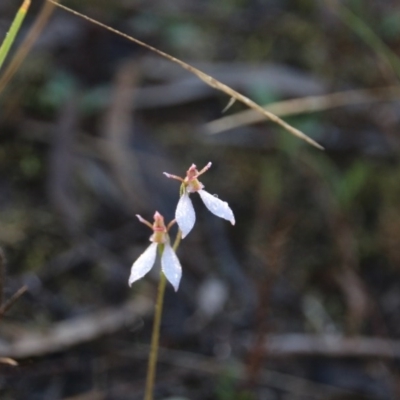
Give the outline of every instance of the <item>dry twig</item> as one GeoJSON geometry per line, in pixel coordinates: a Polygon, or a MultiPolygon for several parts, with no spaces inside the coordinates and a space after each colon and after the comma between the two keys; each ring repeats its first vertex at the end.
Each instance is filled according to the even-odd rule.
{"type": "Polygon", "coordinates": [[[0,345],[0,356],[16,358],[23,358],[35,356],[40,356],[62,350],[81,343],[93,340],[101,336],[116,332],[125,326],[132,325],[139,320],[153,311],[153,304],[149,299],[136,297],[135,299],[122,306],[115,309],[105,309],[93,314],[69,320],[54,324],[46,330],[41,329],[36,331],[30,328],[14,342],[9,344],[2,342],[0,345]]]}
{"type": "Polygon", "coordinates": [[[5,314],[13,305],[28,289],[28,287],[24,285],[20,289],[15,292],[13,296],[3,304],[0,308],[0,321],[4,316],[5,314]]]}

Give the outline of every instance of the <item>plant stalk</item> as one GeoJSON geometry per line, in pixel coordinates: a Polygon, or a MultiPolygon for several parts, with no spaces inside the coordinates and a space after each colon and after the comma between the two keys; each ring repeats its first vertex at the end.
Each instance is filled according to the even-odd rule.
{"type": "MultiPolygon", "coordinates": [[[[158,356],[159,343],[161,320],[162,315],[163,305],[166,283],[166,278],[163,272],[161,271],[159,280],[157,298],[155,307],[155,311],[152,334],[151,343],[147,373],[146,380],[145,395],[144,400],[153,400],[153,396],[157,362],[158,356]]],[[[181,239],[182,233],[179,229],[173,246],[173,250],[176,251],[179,246],[181,239]]]]}

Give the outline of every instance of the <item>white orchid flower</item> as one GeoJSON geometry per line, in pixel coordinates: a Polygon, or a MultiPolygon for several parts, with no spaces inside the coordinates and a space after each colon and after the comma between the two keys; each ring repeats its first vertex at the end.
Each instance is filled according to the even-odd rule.
{"type": "Polygon", "coordinates": [[[179,260],[170,244],[170,241],[168,231],[175,222],[174,220],[166,227],[164,223],[164,219],[162,215],[156,212],[154,216],[154,221],[153,225],[139,215],[137,215],[138,219],[153,230],[153,234],[150,238],[151,244],[139,257],[134,263],[131,269],[131,273],[129,279],[129,287],[136,281],[140,279],[150,271],[156,261],[157,249],[161,249],[161,265],[162,271],[167,279],[177,292],[182,274],[182,269],[179,260]]]}
{"type": "Polygon", "coordinates": [[[181,196],[178,203],[175,215],[176,221],[182,233],[182,238],[184,238],[193,228],[196,218],[192,202],[189,196],[190,193],[197,192],[210,212],[219,217],[230,221],[233,226],[235,223],[235,219],[232,211],[227,202],[222,201],[217,197],[204,190],[204,185],[196,179],[211,167],[211,161],[201,170],[199,172],[194,164],[189,168],[184,178],[164,172],[167,177],[178,180],[182,182],[181,189],[181,196]]]}

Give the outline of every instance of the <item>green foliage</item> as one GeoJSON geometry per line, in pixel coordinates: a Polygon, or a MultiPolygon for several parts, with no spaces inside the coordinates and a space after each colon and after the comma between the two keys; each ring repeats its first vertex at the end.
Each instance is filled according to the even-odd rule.
{"type": "Polygon", "coordinates": [[[400,26],[399,22],[400,18],[400,11],[398,10],[393,10],[393,12],[385,16],[382,20],[380,24],[380,29],[383,35],[388,39],[390,39],[397,40],[400,34],[400,26]]]}
{"type": "Polygon", "coordinates": [[[237,381],[232,374],[228,370],[224,375],[220,377],[216,390],[216,400],[255,400],[255,396],[246,390],[238,390],[237,385],[237,381]]]}
{"type": "Polygon", "coordinates": [[[400,59],[396,53],[388,46],[382,40],[378,34],[361,18],[359,16],[344,5],[339,5],[338,14],[344,23],[348,25],[383,61],[393,69],[398,78],[400,78],[400,59]]]}
{"type": "Polygon", "coordinates": [[[74,79],[71,75],[61,72],[56,72],[50,81],[49,79],[41,89],[38,96],[38,101],[39,105],[42,109],[47,110],[54,111],[60,108],[65,103],[66,99],[70,97],[70,93],[76,88],[76,83],[74,79]]]}
{"type": "Polygon", "coordinates": [[[275,102],[279,100],[278,96],[270,89],[268,85],[262,82],[259,82],[255,83],[249,87],[249,96],[255,101],[259,104],[263,104],[263,105],[275,102]]]}
{"type": "Polygon", "coordinates": [[[343,209],[347,209],[348,210],[356,205],[356,200],[367,183],[368,178],[370,174],[370,165],[362,160],[361,159],[355,160],[353,164],[345,171],[341,177],[337,182],[336,194],[339,202],[343,209]]]}
{"type": "Polygon", "coordinates": [[[275,157],[273,158],[264,159],[260,167],[261,173],[261,186],[263,193],[261,198],[267,198],[271,204],[276,204],[281,196],[283,188],[283,173],[281,165],[277,161],[275,157]]]}

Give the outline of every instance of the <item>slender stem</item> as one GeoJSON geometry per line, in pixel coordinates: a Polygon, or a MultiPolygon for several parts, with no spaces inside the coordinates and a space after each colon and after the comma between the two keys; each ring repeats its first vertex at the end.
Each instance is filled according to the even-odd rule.
{"type": "Polygon", "coordinates": [[[151,343],[151,346],[149,358],[149,362],[147,372],[145,395],[145,400],[153,400],[153,392],[155,379],[157,359],[158,355],[159,342],[161,319],[165,289],[166,285],[166,280],[165,276],[161,271],[158,289],[157,301],[156,303],[154,320],[151,343]]]}
{"type": "Polygon", "coordinates": [[[175,252],[177,251],[177,247],[178,248],[182,237],[182,233],[180,229],[179,229],[176,236],[174,243],[172,247],[175,252]]]}
{"type": "MultiPolygon", "coordinates": [[[[145,394],[144,400],[153,400],[153,395],[156,372],[156,368],[158,355],[159,343],[161,320],[166,282],[166,277],[161,270],[159,283],[158,288],[157,300],[156,302],[154,320],[152,333],[150,353],[149,356],[149,362],[147,372],[145,394]]],[[[182,235],[182,233],[179,229],[173,246],[174,251],[176,251],[180,243],[182,235]]]]}

